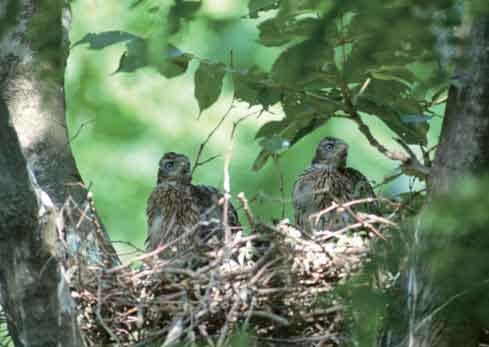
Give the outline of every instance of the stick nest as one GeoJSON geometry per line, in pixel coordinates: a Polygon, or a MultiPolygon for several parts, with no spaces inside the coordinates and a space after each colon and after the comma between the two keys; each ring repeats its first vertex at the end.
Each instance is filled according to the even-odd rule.
{"type": "MultiPolygon", "coordinates": [[[[286,222],[273,226],[260,225],[257,235],[244,237],[241,232],[233,233],[229,241],[209,245],[202,251],[195,250],[166,260],[152,253],[139,257],[143,262],[134,269],[127,264],[107,270],[97,266],[83,269],[83,276],[75,276],[79,280],[72,293],[79,307],[81,327],[88,345],[124,345],[139,346],[155,343],[164,346],[201,342],[210,346],[226,346],[235,329],[243,327],[252,332],[253,344],[261,346],[335,346],[340,343],[343,319],[343,304],[331,293],[333,289],[357,272],[368,259],[370,237],[365,233],[338,234],[322,242],[317,242],[286,222]]],[[[77,268],[70,273],[80,273],[77,268]]]]}

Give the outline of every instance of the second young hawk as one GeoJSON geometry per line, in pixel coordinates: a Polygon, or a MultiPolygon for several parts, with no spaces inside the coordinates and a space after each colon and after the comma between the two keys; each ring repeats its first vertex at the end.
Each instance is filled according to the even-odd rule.
{"type": "MultiPolygon", "coordinates": [[[[342,227],[347,223],[351,221],[350,216],[347,212],[339,213],[334,212],[325,214],[318,218],[313,218],[315,214],[329,207],[333,201],[344,202],[367,197],[375,197],[372,187],[366,177],[360,172],[347,166],[348,145],[342,140],[334,137],[326,137],[320,141],[310,167],[305,170],[297,179],[293,188],[293,202],[295,210],[296,224],[308,231],[325,229],[336,230],[342,227]]],[[[366,206],[357,206],[356,208],[363,208],[366,206]]]]}

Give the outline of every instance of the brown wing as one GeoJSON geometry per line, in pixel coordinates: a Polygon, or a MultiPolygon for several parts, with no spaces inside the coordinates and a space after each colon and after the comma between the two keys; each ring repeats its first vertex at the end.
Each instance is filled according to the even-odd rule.
{"type": "MultiPolygon", "coordinates": [[[[199,237],[205,242],[212,239],[215,234],[219,239],[222,239],[224,230],[222,225],[223,207],[219,202],[224,196],[214,187],[205,185],[192,185],[192,195],[199,209],[201,222],[202,221],[207,224],[199,226],[199,237]]],[[[234,207],[231,202],[229,202],[228,209],[228,222],[229,226],[234,227],[240,226],[238,215],[234,207]]]]}
{"type": "MultiPolygon", "coordinates": [[[[375,193],[370,183],[366,177],[362,173],[355,169],[351,168],[345,168],[345,174],[351,182],[351,191],[350,195],[349,200],[354,200],[371,197],[374,198],[376,197],[375,193]]],[[[376,212],[379,206],[377,202],[358,205],[354,209],[367,212],[376,212]]]]}
{"type": "Polygon", "coordinates": [[[295,213],[296,224],[303,228],[311,230],[310,216],[330,206],[333,201],[341,197],[343,191],[341,188],[341,182],[335,179],[336,171],[313,166],[307,169],[299,176],[294,185],[293,192],[293,198],[295,213]]]}
{"type": "Polygon", "coordinates": [[[318,222],[313,222],[312,226],[310,216],[330,207],[333,201],[340,202],[344,202],[349,201],[363,197],[374,197],[375,195],[367,179],[359,171],[349,168],[341,169],[313,166],[301,174],[294,185],[293,196],[294,205],[296,213],[296,224],[309,231],[313,226],[318,229],[330,228],[333,229],[342,227],[346,223],[348,219],[347,215],[332,213],[324,214],[318,222]]]}
{"type": "MultiPolygon", "coordinates": [[[[205,219],[205,220],[214,218],[220,220],[222,219],[223,207],[218,202],[223,198],[223,194],[221,194],[217,188],[211,186],[203,185],[192,185],[192,194],[195,200],[201,214],[201,218],[205,219]]],[[[230,226],[240,226],[238,215],[236,210],[230,201],[229,203],[228,208],[228,222],[230,226]]]]}

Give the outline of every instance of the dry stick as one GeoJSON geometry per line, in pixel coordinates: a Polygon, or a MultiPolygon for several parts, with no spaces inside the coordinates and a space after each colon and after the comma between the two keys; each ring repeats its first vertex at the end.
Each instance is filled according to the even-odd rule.
{"type": "MultiPolygon", "coordinates": [[[[223,185],[224,191],[223,222],[225,229],[225,245],[227,245],[230,239],[231,234],[231,230],[229,226],[228,220],[228,216],[230,193],[230,182],[229,167],[232,156],[233,144],[236,131],[239,125],[246,119],[255,114],[254,112],[241,117],[233,123],[232,132],[231,130],[230,140],[227,153],[224,162],[224,181],[223,185]]],[[[232,105],[235,101],[234,95],[232,105]]]]}
{"type": "Polygon", "coordinates": [[[106,272],[110,274],[130,267],[134,262],[143,260],[157,255],[165,250],[169,248],[181,240],[185,238],[195,231],[200,224],[199,223],[192,228],[187,230],[177,238],[166,244],[160,246],[154,250],[150,252],[144,254],[131,260],[131,261],[125,264],[108,269],[106,272]]]}
{"type": "Polygon", "coordinates": [[[258,340],[269,342],[274,342],[278,343],[280,342],[288,344],[298,343],[305,342],[321,342],[328,339],[331,339],[338,336],[338,334],[325,334],[327,335],[298,338],[273,338],[257,337],[257,341],[258,340]]]}
{"type": "MultiPolygon", "coordinates": [[[[374,198],[371,197],[367,198],[363,198],[355,200],[350,201],[345,203],[339,203],[335,201],[333,201],[331,205],[327,208],[320,211],[316,213],[311,215],[311,219],[312,218],[316,219],[316,223],[322,215],[326,214],[332,211],[342,207],[348,207],[360,204],[378,202],[376,201],[388,202],[392,204],[395,204],[390,201],[390,200],[383,198],[374,198]]],[[[322,191],[317,191],[320,192],[322,191]]]]}
{"type": "Polygon", "coordinates": [[[102,283],[101,275],[100,272],[97,277],[98,277],[97,301],[97,305],[96,314],[97,318],[104,329],[109,335],[112,339],[114,341],[120,346],[121,344],[119,339],[110,328],[104,321],[101,312],[102,296],[101,298],[102,290],[102,283]]]}
{"type": "Polygon", "coordinates": [[[376,228],[366,221],[359,217],[357,215],[349,206],[343,206],[356,221],[363,224],[363,226],[370,230],[371,231],[380,238],[385,241],[386,241],[386,239],[376,228]]]}
{"type": "Polygon", "coordinates": [[[281,219],[283,220],[285,217],[285,199],[286,201],[285,194],[285,180],[282,168],[280,162],[280,156],[275,154],[272,157],[278,169],[279,173],[279,177],[280,181],[279,185],[279,189],[281,196],[281,219]]]}
{"type": "Polygon", "coordinates": [[[244,211],[251,229],[251,230],[255,230],[255,224],[253,215],[249,206],[248,200],[246,198],[244,192],[239,192],[241,193],[238,193],[237,197],[244,211]]]}
{"type": "Polygon", "coordinates": [[[238,295],[238,299],[234,301],[232,306],[229,311],[227,317],[226,315],[226,320],[224,325],[221,330],[220,336],[217,345],[217,347],[223,347],[225,342],[228,330],[229,330],[230,322],[236,315],[236,313],[239,307],[240,301],[238,295]]]}
{"type": "Polygon", "coordinates": [[[262,318],[265,318],[280,324],[281,325],[286,326],[290,325],[290,322],[285,318],[276,314],[270,312],[264,311],[256,310],[251,314],[254,316],[262,318]]]}

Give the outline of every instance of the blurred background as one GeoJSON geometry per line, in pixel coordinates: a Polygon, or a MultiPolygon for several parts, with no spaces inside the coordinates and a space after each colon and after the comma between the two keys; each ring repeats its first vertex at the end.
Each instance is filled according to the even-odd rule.
{"type": "MultiPolygon", "coordinates": [[[[143,248],[146,231],[145,207],[147,198],[155,184],[158,161],[164,152],[171,151],[184,153],[194,159],[201,144],[226,112],[232,101],[232,84],[228,79],[218,102],[200,115],[194,95],[193,73],[198,65],[194,61],[185,75],[168,80],[150,68],[140,69],[133,73],[114,73],[124,49],[124,43],[101,50],[88,50],[86,45],[77,46],[70,52],[66,80],[66,92],[71,142],[80,172],[93,193],[97,208],[112,239],[131,243],[143,248]]],[[[389,161],[370,145],[352,122],[342,119],[334,119],[305,138],[280,157],[280,168],[271,160],[260,172],[252,172],[251,166],[260,149],[254,138],[256,131],[264,122],[283,117],[281,106],[277,105],[259,117],[249,117],[239,125],[233,143],[233,154],[230,169],[233,203],[238,206],[235,197],[238,192],[245,192],[255,216],[266,222],[279,217],[283,202],[286,208],[286,217],[293,221],[293,213],[290,194],[294,180],[310,162],[317,144],[323,136],[343,137],[350,145],[349,165],[363,172],[376,185],[395,172],[399,163],[389,161]],[[281,201],[280,184],[280,170],[285,178],[285,201],[281,201]]],[[[282,49],[261,47],[257,42],[258,31],[255,20],[244,18],[247,11],[247,0],[204,0],[195,20],[187,24],[172,42],[181,49],[205,59],[226,61],[232,50],[235,67],[244,68],[256,65],[268,71],[282,49]]],[[[70,42],[75,42],[88,33],[116,30],[127,31],[147,37],[155,27],[147,12],[130,9],[130,2],[117,0],[79,0],[72,3],[73,21],[70,42]]],[[[198,168],[194,176],[194,182],[214,185],[222,189],[224,156],[230,145],[231,130],[234,122],[258,109],[250,109],[246,103],[238,103],[224,123],[215,133],[204,150],[203,159],[216,155],[222,156],[198,168]]],[[[375,136],[391,149],[399,149],[393,134],[379,120],[363,115],[375,136]]],[[[376,189],[379,195],[394,196],[410,189],[409,178],[401,177],[376,189]]],[[[429,147],[437,143],[443,110],[441,106],[436,112],[441,116],[431,119],[429,135],[429,147]]]]}

